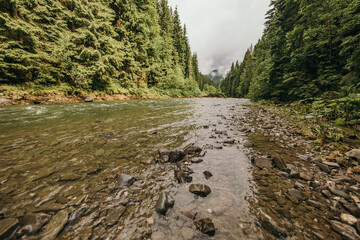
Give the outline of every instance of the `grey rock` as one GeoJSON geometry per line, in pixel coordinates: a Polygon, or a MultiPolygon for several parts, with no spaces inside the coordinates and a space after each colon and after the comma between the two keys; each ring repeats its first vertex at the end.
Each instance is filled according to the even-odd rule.
{"type": "Polygon", "coordinates": [[[278,171],[278,175],[285,178],[289,178],[289,174],[286,172],[281,172],[283,171],[279,172],[278,171]]]}
{"type": "Polygon", "coordinates": [[[41,239],[44,240],[52,239],[56,239],[68,221],[68,213],[66,209],[62,210],[53,216],[49,223],[45,226],[43,233],[41,235],[41,239]]]}
{"type": "Polygon", "coordinates": [[[354,149],[346,153],[346,156],[353,158],[354,158],[358,161],[360,161],[360,149],[354,149]]]}
{"type": "Polygon", "coordinates": [[[330,173],[331,171],[331,169],[325,164],[319,161],[315,161],[315,165],[317,166],[323,171],[327,173],[330,173]]]}
{"type": "Polygon", "coordinates": [[[10,236],[15,230],[19,224],[18,220],[14,218],[6,218],[1,220],[0,221],[0,239],[4,239],[10,236]]]}
{"type": "Polygon", "coordinates": [[[201,218],[203,219],[195,220],[194,223],[195,227],[200,231],[205,234],[212,236],[214,236],[216,230],[214,225],[211,219],[209,218],[201,218]]]}
{"type": "Polygon", "coordinates": [[[106,222],[107,226],[111,226],[115,225],[124,213],[125,213],[126,209],[124,206],[120,206],[114,209],[112,208],[108,210],[108,213],[106,217],[106,222]]]}
{"type": "Polygon", "coordinates": [[[134,177],[124,174],[119,174],[116,176],[118,187],[121,188],[127,188],[129,187],[134,183],[135,179],[134,177]]]}
{"type": "Polygon", "coordinates": [[[176,150],[168,151],[164,150],[160,150],[159,153],[160,158],[165,158],[163,157],[168,156],[168,161],[171,162],[175,163],[181,161],[185,156],[186,155],[184,151],[179,149],[174,149],[176,150]]]}
{"type": "Polygon", "coordinates": [[[295,189],[288,189],[288,193],[291,197],[295,198],[299,201],[303,201],[307,199],[306,198],[305,194],[300,191],[299,191],[295,189]]]}
{"type": "Polygon", "coordinates": [[[331,193],[327,190],[322,190],[321,193],[326,197],[330,199],[332,197],[331,193]]]}
{"type": "Polygon", "coordinates": [[[211,191],[210,187],[204,184],[191,184],[189,188],[189,191],[193,193],[202,197],[205,197],[211,193],[211,191]]]}
{"type": "Polygon", "coordinates": [[[159,196],[159,198],[157,202],[155,207],[155,211],[160,214],[165,215],[168,210],[169,209],[173,206],[175,201],[174,200],[167,192],[163,191],[162,191],[159,196]]]}
{"type": "Polygon", "coordinates": [[[174,171],[174,175],[175,181],[176,179],[178,183],[184,183],[188,182],[188,183],[192,182],[193,178],[191,177],[189,172],[186,172],[181,169],[175,169],[174,171]]]}
{"type": "Polygon", "coordinates": [[[313,175],[309,173],[300,173],[299,176],[300,179],[307,181],[311,181],[313,179],[313,175]]]}
{"type": "Polygon", "coordinates": [[[351,199],[350,195],[343,191],[335,187],[329,187],[330,192],[331,192],[335,195],[343,197],[346,199],[351,199]]]}
{"type": "Polygon", "coordinates": [[[276,167],[283,171],[286,170],[287,166],[286,168],[286,162],[285,164],[284,160],[279,157],[273,157],[273,161],[276,167]]]}
{"type": "Polygon", "coordinates": [[[331,168],[332,169],[336,169],[340,168],[339,164],[334,162],[323,162],[323,164],[324,164],[331,168]]]}
{"type": "Polygon", "coordinates": [[[273,159],[266,158],[262,158],[258,157],[254,159],[254,165],[255,165],[260,168],[272,168],[273,161],[271,160],[273,159]]]}
{"type": "Polygon", "coordinates": [[[343,223],[333,220],[332,219],[331,224],[332,228],[337,232],[343,236],[347,239],[352,240],[356,240],[360,239],[360,237],[357,233],[355,229],[353,227],[343,223]]]}
{"type": "Polygon", "coordinates": [[[343,212],[340,216],[340,219],[345,223],[351,225],[355,225],[353,224],[357,223],[357,218],[352,215],[344,213],[343,212]]]}

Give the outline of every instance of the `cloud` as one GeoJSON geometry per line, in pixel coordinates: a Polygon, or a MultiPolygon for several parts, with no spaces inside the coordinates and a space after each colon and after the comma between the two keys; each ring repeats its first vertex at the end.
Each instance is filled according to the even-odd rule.
{"type": "Polygon", "coordinates": [[[169,5],[175,8],[177,5],[182,22],[186,24],[191,47],[193,52],[198,52],[200,70],[205,74],[209,73],[214,69],[219,69],[220,72],[225,73],[230,67],[232,62],[237,60],[241,61],[247,49],[251,44],[255,44],[262,35],[265,21],[265,15],[271,0],[169,0],[169,5]]]}

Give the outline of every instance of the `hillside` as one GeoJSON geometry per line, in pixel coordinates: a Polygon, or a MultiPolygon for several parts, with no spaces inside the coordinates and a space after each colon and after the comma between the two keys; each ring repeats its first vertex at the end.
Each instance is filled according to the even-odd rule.
{"type": "Polygon", "coordinates": [[[201,83],[196,54],[192,54],[186,32],[186,27],[181,25],[178,11],[170,9],[166,0],[149,0],[143,1],[127,0],[123,1],[117,0],[63,0],[59,1],[49,0],[14,1],[0,0],[0,82],[3,92],[10,86],[19,86],[23,88],[48,89],[54,88],[71,93],[76,93],[80,91],[103,91],[110,94],[117,93],[131,94],[141,91],[151,91],[169,95],[199,95],[205,89],[216,91],[215,87],[209,87],[201,83]]]}

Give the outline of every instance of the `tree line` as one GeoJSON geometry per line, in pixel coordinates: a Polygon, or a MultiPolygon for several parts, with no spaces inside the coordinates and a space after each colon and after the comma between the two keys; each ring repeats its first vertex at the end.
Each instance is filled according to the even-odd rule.
{"type": "Polygon", "coordinates": [[[98,90],[114,93],[121,92],[125,89],[144,88],[154,88],[186,95],[197,95],[206,90],[216,91],[216,84],[200,73],[198,66],[198,59],[196,53],[192,53],[187,35],[186,27],[181,24],[178,10],[169,7],[167,0],[31,0],[24,1],[12,0],[0,0],[0,84],[37,85],[59,85],[64,84],[77,88],[90,90],[98,90]]]}
{"type": "Polygon", "coordinates": [[[360,82],[360,0],[325,0],[321,1],[311,0],[271,0],[270,9],[266,15],[265,29],[262,37],[255,46],[248,49],[241,63],[237,62],[232,64],[231,68],[221,84],[221,89],[226,96],[233,97],[249,97],[254,100],[266,99],[284,101],[291,101],[310,98],[327,97],[355,96],[360,99],[360,82]]]}

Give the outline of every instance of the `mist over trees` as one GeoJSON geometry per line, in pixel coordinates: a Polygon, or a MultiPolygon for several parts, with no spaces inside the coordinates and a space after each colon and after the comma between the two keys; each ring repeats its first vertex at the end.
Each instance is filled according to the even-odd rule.
{"type": "Polygon", "coordinates": [[[248,49],[241,63],[237,62],[232,64],[231,68],[221,84],[221,89],[226,96],[233,97],[249,97],[254,100],[265,99],[288,101],[331,95],[340,96],[349,96],[360,92],[360,0],[345,0],[341,1],[331,0],[320,1],[310,0],[271,0],[271,8],[266,15],[267,19],[263,36],[255,46],[248,49]]]}
{"type": "Polygon", "coordinates": [[[166,0],[34,0],[25,1],[5,0],[0,0],[0,84],[35,85],[64,85],[81,89],[105,91],[109,93],[123,93],[124,89],[147,88],[154,88],[169,93],[188,95],[198,95],[204,90],[209,89],[216,91],[216,84],[199,73],[197,55],[192,53],[186,31],[186,26],[182,26],[177,9],[171,9],[166,0]]]}

